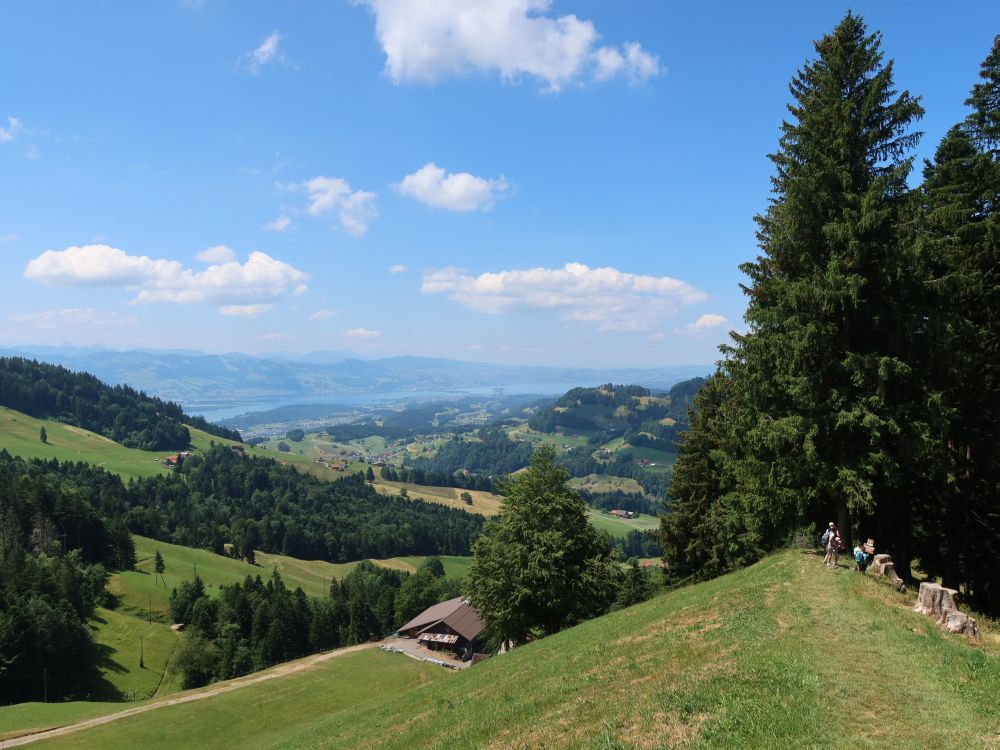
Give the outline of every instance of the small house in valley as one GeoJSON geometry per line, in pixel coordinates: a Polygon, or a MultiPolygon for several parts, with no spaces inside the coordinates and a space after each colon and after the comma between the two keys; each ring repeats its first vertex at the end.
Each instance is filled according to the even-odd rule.
{"type": "Polygon", "coordinates": [[[421,644],[432,650],[448,650],[464,660],[471,659],[473,654],[483,648],[481,637],[485,625],[466,597],[458,597],[447,601],[435,604],[402,626],[398,631],[400,635],[416,639],[421,644]]]}

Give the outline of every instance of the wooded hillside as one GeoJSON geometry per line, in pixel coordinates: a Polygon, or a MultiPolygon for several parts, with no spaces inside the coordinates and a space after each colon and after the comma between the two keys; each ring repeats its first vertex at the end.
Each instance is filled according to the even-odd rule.
{"type": "Polygon", "coordinates": [[[38,418],[47,418],[79,426],[105,436],[127,447],[148,450],[183,450],[189,446],[190,436],[185,424],[189,424],[211,434],[230,440],[240,440],[239,432],[208,423],[204,418],[186,415],[178,404],[151,397],[126,385],[109,386],[90,374],[71,371],[63,367],[15,357],[0,357],[0,404],[38,418]]]}

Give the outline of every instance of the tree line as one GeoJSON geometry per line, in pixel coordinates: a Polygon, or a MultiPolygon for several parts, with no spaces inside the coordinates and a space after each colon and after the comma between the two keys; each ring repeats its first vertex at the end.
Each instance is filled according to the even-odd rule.
{"type": "Polygon", "coordinates": [[[172,619],[186,626],[175,664],[183,672],[183,688],[198,687],[213,681],[241,676],[291,659],[334,648],[381,639],[433,604],[458,595],[459,581],[445,578],[440,558],[431,557],[413,574],[387,569],[363,560],[344,579],[332,581],[328,597],[307,597],[300,587],[290,591],[276,569],[265,584],[259,576],[246,578],[242,583],[221,586],[218,598],[209,598],[201,578],[183,582],[169,597],[172,619]]]}
{"type": "Polygon", "coordinates": [[[190,435],[185,423],[224,439],[240,440],[239,432],[208,423],[204,418],[185,414],[178,404],[151,397],[126,385],[109,386],[90,374],[71,371],[64,367],[16,357],[0,357],[0,404],[37,418],[56,420],[84,428],[109,438],[127,447],[148,450],[184,450],[190,445],[190,435]]]}
{"type": "Polygon", "coordinates": [[[385,466],[380,469],[380,477],[388,481],[396,481],[428,486],[438,486],[492,492],[494,487],[492,479],[487,476],[459,471],[454,473],[432,471],[416,468],[385,466]]]}
{"type": "Polygon", "coordinates": [[[884,61],[879,33],[869,33],[862,19],[850,12],[833,31],[815,43],[816,53],[792,78],[790,111],[774,155],[773,195],[766,211],[757,218],[760,256],[740,267],[747,276],[746,333],[733,333],[718,370],[696,398],[671,485],[672,509],[662,528],[667,563],[675,577],[716,574],[753,561],[782,544],[796,529],[834,520],[850,538],[874,537],[880,550],[891,553],[903,578],[917,559],[924,572],[966,592],[975,608],[1000,613],[1000,351],[1000,36],[996,40],[967,101],[969,116],[949,130],[923,169],[923,182],[912,190],[907,181],[918,136],[911,126],[924,113],[918,98],[893,86],[893,63],[884,61]]]}
{"type": "Polygon", "coordinates": [[[223,552],[225,543],[233,544],[236,554],[246,556],[256,549],[302,558],[344,562],[362,559],[427,554],[467,555],[484,522],[480,516],[430,503],[383,496],[374,490],[360,473],[325,482],[265,457],[243,457],[218,444],[205,453],[192,455],[172,474],[136,480],[128,484],[126,522],[133,532],[181,545],[223,552]]]}

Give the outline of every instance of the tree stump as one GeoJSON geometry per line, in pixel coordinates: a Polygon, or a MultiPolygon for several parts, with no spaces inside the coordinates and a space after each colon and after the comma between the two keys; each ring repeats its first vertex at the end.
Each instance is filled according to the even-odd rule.
{"type": "Polygon", "coordinates": [[[885,577],[894,588],[901,593],[906,593],[906,588],[905,584],[899,577],[894,568],[894,564],[890,555],[886,554],[879,554],[874,556],[870,568],[875,576],[881,577],[885,577]]]}
{"type": "Polygon", "coordinates": [[[917,603],[913,611],[935,618],[936,624],[949,632],[975,636],[979,635],[975,619],[958,610],[957,603],[960,594],[956,589],[945,588],[936,583],[925,582],[920,584],[917,603]]]}

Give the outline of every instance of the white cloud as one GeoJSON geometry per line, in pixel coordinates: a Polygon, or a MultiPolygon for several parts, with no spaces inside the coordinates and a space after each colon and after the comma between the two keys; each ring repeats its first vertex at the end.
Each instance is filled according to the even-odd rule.
{"type": "Polygon", "coordinates": [[[307,211],[311,216],[318,216],[334,210],[338,212],[341,225],[346,231],[355,236],[359,236],[367,232],[368,224],[378,216],[375,204],[375,193],[360,190],[352,191],[348,182],[341,178],[318,176],[303,183],[299,186],[307,191],[310,201],[307,211]]]}
{"type": "Polygon", "coordinates": [[[207,248],[196,256],[200,261],[212,264],[217,264],[231,262],[236,260],[237,256],[234,250],[226,246],[219,245],[207,248]]]}
{"type": "Polygon", "coordinates": [[[372,330],[361,327],[357,328],[351,329],[345,331],[344,335],[355,338],[373,338],[381,336],[381,332],[377,330],[372,330]]]}
{"type": "Polygon", "coordinates": [[[97,328],[132,327],[138,325],[138,320],[133,316],[122,317],[118,313],[99,311],[93,308],[63,308],[31,313],[20,314],[13,316],[13,320],[22,325],[27,325],[37,329],[65,331],[90,330],[97,328]]]}
{"type": "Polygon", "coordinates": [[[388,272],[393,275],[403,273],[407,271],[407,266],[400,264],[394,264],[389,267],[388,272]]]}
{"type": "Polygon", "coordinates": [[[659,58],[642,50],[640,43],[630,42],[619,48],[604,46],[594,49],[600,36],[592,22],[570,14],[559,16],[550,15],[552,0],[357,0],[369,7],[375,17],[376,35],[386,56],[386,73],[394,83],[416,82],[433,83],[452,76],[462,76],[470,72],[499,73],[505,81],[515,82],[525,75],[540,79],[551,92],[572,82],[589,78],[602,81],[623,73],[636,82],[660,73],[659,58]]]}
{"type": "Polygon", "coordinates": [[[502,176],[498,179],[488,179],[464,172],[458,173],[448,173],[431,161],[415,172],[404,177],[397,187],[401,194],[415,199],[430,206],[456,211],[490,210],[498,196],[510,187],[502,176]]]}
{"type": "Polygon", "coordinates": [[[18,235],[12,232],[0,235],[0,244],[14,242],[18,240],[18,235]]]}
{"type": "Polygon", "coordinates": [[[657,332],[647,336],[647,340],[652,341],[660,341],[665,338],[665,334],[661,332],[657,332]]]}
{"type": "Polygon", "coordinates": [[[79,247],[73,246],[61,251],[48,250],[29,262],[24,273],[26,278],[43,282],[51,286],[134,286],[177,277],[184,270],[178,261],[154,260],[146,256],[131,256],[119,249],[101,244],[79,247]]]}
{"type": "Polygon", "coordinates": [[[283,215],[272,221],[263,225],[263,229],[267,231],[279,232],[283,232],[291,226],[292,222],[289,217],[283,215]]]}
{"type": "Polygon", "coordinates": [[[219,307],[220,314],[228,316],[247,317],[255,317],[269,311],[273,308],[273,304],[267,303],[255,303],[257,304],[237,305],[224,305],[219,307]]]}
{"type": "Polygon", "coordinates": [[[673,330],[677,334],[694,334],[706,330],[722,327],[728,323],[727,319],[723,316],[718,314],[702,314],[695,322],[688,324],[685,328],[673,330]]]}
{"type": "MultiPolygon", "coordinates": [[[[132,256],[119,249],[105,245],[90,245],[81,247],[71,247],[61,251],[49,250],[29,262],[24,273],[25,277],[51,286],[72,287],[121,287],[136,292],[133,303],[168,302],[179,304],[212,303],[233,309],[223,314],[248,314],[233,312],[236,307],[269,304],[281,298],[289,290],[301,285],[309,275],[260,251],[252,252],[245,263],[232,260],[221,262],[199,271],[184,268],[180,262],[171,260],[155,260],[145,256],[132,256]]],[[[225,254],[217,246],[206,251],[210,257],[222,258],[225,254]]]]}
{"type": "Polygon", "coordinates": [[[641,45],[635,42],[628,42],[620,49],[613,47],[600,47],[594,54],[594,80],[603,81],[609,80],[620,74],[625,75],[631,83],[636,84],[644,83],[650,78],[660,74],[661,70],[657,56],[646,52],[642,49],[641,45]]]}
{"type": "Polygon", "coordinates": [[[280,43],[284,36],[274,30],[260,45],[253,50],[241,56],[239,62],[250,74],[257,74],[263,66],[273,63],[286,63],[285,58],[279,47],[280,43]]]}
{"type": "Polygon", "coordinates": [[[21,121],[13,117],[7,117],[8,127],[6,128],[0,126],[0,143],[9,142],[13,140],[18,132],[23,128],[21,121]]]}
{"type": "Polygon", "coordinates": [[[614,268],[593,268],[577,263],[567,263],[563,268],[541,268],[507,271],[470,276],[459,269],[445,268],[424,274],[421,291],[428,294],[446,294],[451,299],[469,308],[491,314],[531,310],[560,310],[562,320],[596,324],[600,331],[647,330],[681,306],[703,301],[707,295],[687,283],[673,278],[624,273],[614,268]]]}
{"type": "Polygon", "coordinates": [[[318,309],[308,316],[310,320],[327,320],[339,314],[340,311],[328,309],[318,309]]]}

